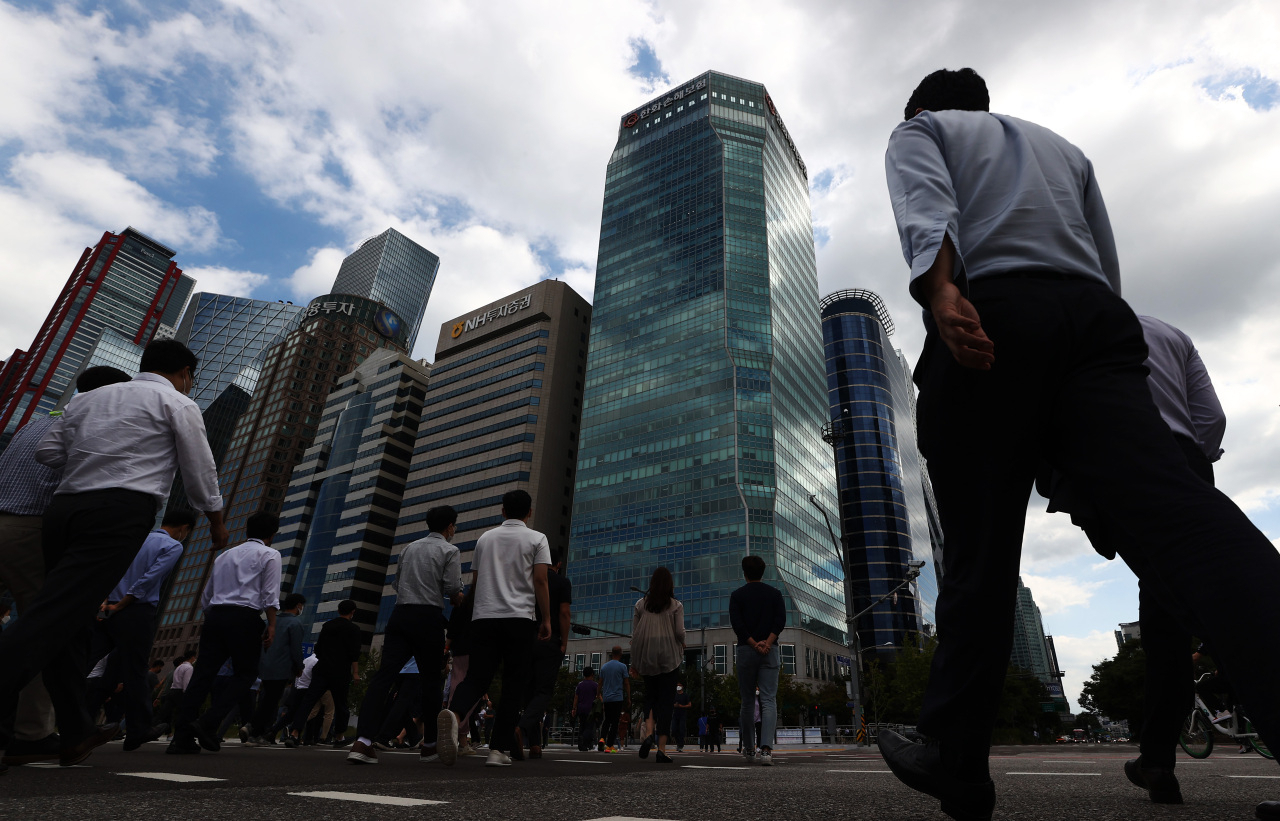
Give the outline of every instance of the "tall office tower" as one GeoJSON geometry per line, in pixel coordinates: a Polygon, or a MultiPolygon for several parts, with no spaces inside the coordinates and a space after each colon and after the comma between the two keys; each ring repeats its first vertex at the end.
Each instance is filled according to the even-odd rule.
{"type": "Polygon", "coordinates": [[[409,324],[408,347],[412,352],[439,266],[439,257],[391,228],[366,240],[351,254],[344,259],[334,284],[333,292],[361,296],[384,304],[409,324]]]}
{"type": "Polygon", "coordinates": [[[105,232],[95,248],[86,248],[24,358],[12,376],[7,394],[0,396],[0,449],[6,446],[13,433],[35,413],[48,413],[64,397],[106,327],[142,348],[151,341],[161,324],[174,325],[194,283],[171,260],[176,252],[130,227],[117,234],[105,232]]]}
{"type": "Polygon", "coordinates": [[[136,344],[133,340],[108,327],[104,327],[84,358],[80,366],[72,377],[62,396],[56,404],[55,409],[62,409],[77,392],[75,382],[84,371],[92,367],[107,366],[116,368],[132,376],[139,371],[144,346],[136,344]]]}
{"type": "Polygon", "coordinates": [[[302,621],[308,636],[318,632],[324,621],[337,615],[339,601],[350,598],[359,606],[354,619],[371,639],[386,578],[406,480],[430,372],[429,367],[391,348],[377,351],[338,383],[327,399],[315,440],[293,472],[283,506],[281,531],[275,543],[284,560],[284,588],[307,596],[302,621]]]}
{"type": "Polygon", "coordinates": [[[912,560],[925,562],[918,580],[862,617],[857,628],[863,651],[891,655],[917,632],[932,632],[942,545],[940,522],[927,470],[916,445],[915,393],[906,359],[889,344],[894,325],[880,296],[866,290],[842,290],[823,298],[821,305],[828,385],[829,416],[835,439],[835,454],[840,496],[840,518],[856,609],[860,611],[904,581],[912,560]]]}
{"type": "MultiPolygon", "coordinates": [[[[462,551],[463,571],[468,571],[476,540],[485,531],[502,523],[501,498],[509,490],[524,489],[534,498],[530,527],[546,534],[553,552],[567,548],[591,306],[564,282],[546,280],[442,324],[395,540],[397,559],[404,545],[426,535],[425,513],[435,505],[450,504],[460,514],[454,544],[462,551]]],[[[383,592],[382,627],[396,600],[390,584],[383,592]]]]}
{"type": "Polygon", "coordinates": [[[1062,682],[1066,674],[1060,668],[1053,636],[1045,634],[1044,641],[1048,662],[1049,672],[1053,682],[1045,684],[1057,711],[1065,717],[1071,713],[1070,705],[1066,697],[1062,682]]]}
{"type": "MultiPolygon", "coordinates": [[[[239,417],[248,407],[269,350],[297,327],[304,308],[287,302],[259,300],[211,293],[194,294],[173,337],[188,346],[198,358],[197,384],[190,395],[202,411],[208,440],[216,463],[221,466],[239,417]]],[[[170,496],[170,506],[188,506],[182,476],[177,475],[170,496]]]]}
{"type": "Polygon", "coordinates": [[[1033,674],[1047,685],[1056,681],[1051,667],[1040,610],[1034,601],[1031,590],[1025,586],[1019,576],[1014,617],[1014,641],[1011,656],[1011,664],[1033,674]]]}
{"type": "Polygon", "coordinates": [[[709,71],[623,117],[606,177],[570,555],[577,621],[626,634],[630,628],[635,586],[645,588],[656,565],[671,568],[690,628],[707,627],[717,669],[730,669],[729,594],[742,583],[740,559],[758,553],[768,564],[766,580],[782,589],[790,627],[782,648],[786,671],[796,673],[796,646],[834,661],[843,648],[845,614],[840,561],[811,495],[828,511],[836,508],[835,475],[822,435],[827,410],[814,245],[805,166],[764,85],[709,71]]]}
{"type": "MultiPolygon", "coordinates": [[[[291,472],[312,444],[329,391],[349,372],[382,347],[405,353],[407,344],[406,323],[382,304],[350,295],[332,294],[314,299],[302,312],[299,326],[268,351],[249,405],[237,421],[228,449],[219,469],[219,482],[224,497],[226,524],[233,544],[243,539],[245,519],[260,509],[279,514],[291,472]]],[[[155,651],[163,658],[197,644],[200,619],[199,597],[214,556],[206,522],[202,518],[187,546],[162,607],[155,651]]]]}

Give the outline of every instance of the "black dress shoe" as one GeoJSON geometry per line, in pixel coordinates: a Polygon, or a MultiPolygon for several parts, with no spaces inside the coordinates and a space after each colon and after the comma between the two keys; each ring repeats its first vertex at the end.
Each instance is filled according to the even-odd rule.
{"type": "Polygon", "coordinates": [[[655,743],[653,736],[651,736],[644,739],[640,746],[638,752],[640,759],[647,759],[651,748],[655,743]]]}
{"type": "Polygon", "coordinates": [[[1255,809],[1255,817],[1264,821],[1270,821],[1273,819],[1280,819],[1280,801],[1265,801],[1257,805],[1255,809]]]}
{"type": "Polygon", "coordinates": [[[61,744],[60,737],[55,733],[42,739],[36,740],[30,740],[12,739],[8,744],[1,760],[4,765],[21,765],[59,759],[61,744]]]}
{"type": "Polygon", "coordinates": [[[95,748],[113,739],[119,729],[119,723],[113,723],[94,728],[86,736],[76,743],[62,747],[59,756],[59,762],[61,766],[72,766],[81,762],[87,758],[95,748]]]}
{"type": "Polygon", "coordinates": [[[1140,758],[1124,762],[1124,771],[1129,781],[1135,785],[1148,791],[1152,802],[1160,804],[1183,804],[1183,799],[1179,783],[1172,769],[1144,767],[1140,758]]]}
{"type": "Polygon", "coordinates": [[[201,746],[190,738],[175,736],[166,749],[166,754],[173,755],[197,754],[201,753],[201,746]]]}
{"type": "Polygon", "coordinates": [[[200,747],[211,752],[220,752],[221,740],[202,726],[199,721],[193,721],[187,725],[183,729],[196,739],[200,747]]]}
{"type": "Polygon", "coordinates": [[[964,781],[947,772],[942,762],[938,744],[917,744],[892,731],[882,730],[877,737],[881,754],[893,773],[907,786],[939,799],[943,813],[958,821],[990,821],[995,805],[994,783],[989,779],[984,782],[964,781]]]}

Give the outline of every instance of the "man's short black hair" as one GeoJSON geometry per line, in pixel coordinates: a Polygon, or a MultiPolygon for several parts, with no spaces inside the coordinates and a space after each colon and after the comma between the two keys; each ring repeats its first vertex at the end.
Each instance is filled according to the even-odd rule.
{"type": "Polygon", "coordinates": [[[162,668],[165,663],[161,660],[157,659],[150,662],[149,668],[162,668]]]}
{"type": "Polygon", "coordinates": [[[519,489],[506,492],[502,498],[502,508],[507,519],[524,519],[529,513],[532,507],[532,499],[528,492],[519,489]]]}
{"type": "Polygon", "coordinates": [[[561,546],[555,546],[550,549],[551,560],[551,564],[553,567],[559,565],[564,559],[565,549],[561,546]]]}
{"type": "Polygon", "coordinates": [[[294,592],[287,595],[283,600],[281,604],[281,609],[285,611],[292,610],[299,605],[305,604],[305,598],[302,594],[294,592]]]}
{"type": "Polygon", "coordinates": [[[197,520],[196,514],[191,510],[183,508],[171,508],[166,511],[162,521],[162,525],[174,527],[189,526],[193,528],[196,526],[197,520]]]}
{"type": "Polygon", "coordinates": [[[741,562],[743,572],[746,579],[750,581],[760,581],[763,577],[766,565],[763,559],[758,555],[752,555],[744,556],[741,562]]]}
{"type": "Polygon", "coordinates": [[[984,79],[972,69],[967,67],[954,71],[941,69],[926,76],[911,94],[904,111],[904,119],[909,120],[914,117],[917,109],[932,111],[951,110],[990,111],[989,94],[984,79]]]}
{"type": "Polygon", "coordinates": [[[76,378],[76,390],[80,393],[86,393],[107,385],[131,381],[131,376],[122,370],[109,366],[95,366],[85,370],[76,378]]]}
{"type": "Polygon", "coordinates": [[[246,538],[256,538],[265,540],[273,537],[279,529],[279,517],[267,511],[259,511],[248,518],[246,525],[246,538]]]}
{"type": "Polygon", "coordinates": [[[153,341],[147,345],[141,358],[140,371],[152,373],[178,373],[189,366],[194,374],[198,364],[198,358],[181,342],[171,339],[153,341]]]}
{"type": "Polygon", "coordinates": [[[442,533],[449,527],[456,524],[458,516],[456,510],[448,505],[440,505],[427,510],[426,521],[429,531],[436,533],[442,533]]]}
{"type": "Polygon", "coordinates": [[[595,672],[592,667],[588,666],[583,669],[583,676],[586,678],[591,678],[594,676],[595,672]]]}
{"type": "Polygon", "coordinates": [[[339,615],[345,616],[355,612],[357,608],[356,603],[352,600],[348,599],[340,602],[337,608],[339,615]]]}

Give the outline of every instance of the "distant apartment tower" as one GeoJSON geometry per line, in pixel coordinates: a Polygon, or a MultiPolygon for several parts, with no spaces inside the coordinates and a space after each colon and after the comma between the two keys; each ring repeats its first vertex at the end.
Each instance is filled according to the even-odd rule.
{"type": "Polygon", "coordinates": [[[282,527],[275,543],[284,559],[284,589],[303,594],[308,600],[301,619],[311,641],[325,620],[337,615],[337,606],[342,599],[353,599],[359,607],[353,620],[365,630],[366,642],[372,638],[391,556],[401,503],[430,371],[429,367],[391,348],[378,350],[341,380],[326,401],[315,441],[294,469],[282,510],[282,527]]]}
{"type": "Polygon", "coordinates": [[[839,517],[856,609],[861,610],[902,583],[913,560],[926,562],[916,581],[863,616],[858,626],[861,647],[888,656],[911,640],[911,633],[932,632],[942,548],[941,526],[927,470],[916,444],[914,387],[906,360],[889,342],[895,326],[881,298],[868,290],[841,290],[821,301],[831,431],[841,434],[834,438],[840,498],[839,517]]]}
{"type": "MultiPolygon", "coordinates": [[[[545,280],[442,325],[395,540],[397,557],[406,544],[427,535],[426,512],[435,505],[450,504],[460,514],[453,543],[462,551],[463,570],[468,572],[475,542],[482,533],[501,524],[501,495],[520,488],[531,493],[534,508],[528,526],[547,535],[553,553],[568,547],[584,375],[592,307],[564,282],[545,280]]],[[[390,584],[383,592],[383,623],[396,599],[390,584]]]]}
{"type": "MultiPolygon", "coordinates": [[[[190,395],[202,411],[208,440],[216,463],[221,466],[237,422],[248,407],[270,349],[297,327],[304,308],[287,302],[262,300],[211,293],[194,294],[173,337],[187,345],[198,358],[197,383],[190,395]]],[[[170,506],[185,506],[187,502],[182,478],[179,473],[170,496],[170,506]]]]}
{"type": "Polygon", "coordinates": [[[64,399],[107,328],[134,346],[146,347],[162,325],[174,327],[194,284],[172,260],[176,252],[130,227],[119,233],[105,232],[95,247],[86,248],[27,352],[15,352],[0,379],[8,385],[0,400],[0,449],[6,446],[13,433],[35,413],[49,413],[64,399]]]}
{"type": "MultiPolygon", "coordinates": [[[[249,406],[239,417],[218,474],[231,541],[242,540],[246,518],[259,510],[280,513],[290,475],[314,440],[328,394],[343,377],[375,351],[386,348],[405,353],[407,324],[385,306],[357,296],[336,293],[317,298],[303,309],[299,327],[268,351],[249,406]]],[[[155,650],[162,658],[197,644],[200,619],[199,597],[214,556],[206,522],[202,522],[193,533],[162,608],[155,650]]]]}
{"type": "Polygon", "coordinates": [[[366,240],[355,251],[344,259],[334,284],[334,292],[357,295],[384,304],[408,324],[408,349],[412,352],[439,266],[439,257],[392,228],[366,240]]]}
{"type": "MultiPolygon", "coordinates": [[[[693,635],[705,627],[716,672],[733,673],[728,598],[742,582],[740,562],[745,554],[759,555],[767,564],[765,580],[781,589],[787,610],[787,631],[780,649],[784,670],[811,681],[832,680],[851,663],[844,646],[845,608],[841,562],[811,495],[829,512],[838,508],[831,452],[821,437],[828,410],[807,168],[764,84],[709,71],[618,117],[615,145],[606,173],[570,555],[576,621],[605,630],[629,633],[636,586],[644,589],[657,565],[670,568],[693,635]]],[[[611,638],[572,641],[574,655],[607,652],[611,638]]]]}
{"type": "Polygon", "coordinates": [[[1030,589],[1025,586],[1019,576],[1014,617],[1014,641],[1011,657],[1011,664],[1033,674],[1047,685],[1056,680],[1051,666],[1040,609],[1035,603],[1030,589]]]}
{"type": "Polygon", "coordinates": [[[1123,649],[1123,645],[1128,641],[1141,639],[1141,622],[1133,622],[1131,623],[1120,623],[1118,628],[1114,633],[1117,643],[1118,649],[1123,649]]]}

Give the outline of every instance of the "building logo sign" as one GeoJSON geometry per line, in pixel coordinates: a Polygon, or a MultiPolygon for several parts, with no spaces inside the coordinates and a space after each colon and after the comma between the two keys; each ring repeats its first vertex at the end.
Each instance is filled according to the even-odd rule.
{"type": "Polygon", "coordinates": [[[807,167],[801,158],[787,129],[782,119],[778,114],[775,106],[770,96],[766,94],[765,101],[770,112],[774,117],[780,132],[791,151],[796,162],[805,178],[807,179],[807,167]]]}
{"type": "Polygon", "coordinates": [[[527,294],[506,304],[477,315],[463,322],[456,323],[451,330],[451,337],[455,339],[460,337],[463,333],[473,330],[499,318],[509,316],[531,306],[531,294],[527,294]]]}
{"type": "Polygon", "coordinates": [[[353,315],[355,304],[348,302],[317,301],[310,304],[307,309],[305,315],[307,317],[313,317],[322,313],[326,315],[337,313],[345,314],[349,316],[353,315]]]}
{"type": "Polygon", "coordinates": [[[398,333],[402,324],[401,319],[389,309],[383,308],[376,313],[373,320],[373,327],[383,336],[389,338],[394,338],[398,333]]]}
{"type": "Polygon", "coordinates": [[[682,89],[677,90],[663,99],[655,101],[644,108],[628,115],[623,120],[623,127],[632,128],[642,119],[671,105],[682,100],[687,96],[691,96],[706,87],[707,83],[705,79],[700,79],[682,89]]]}

